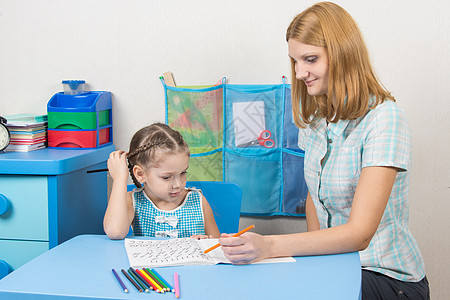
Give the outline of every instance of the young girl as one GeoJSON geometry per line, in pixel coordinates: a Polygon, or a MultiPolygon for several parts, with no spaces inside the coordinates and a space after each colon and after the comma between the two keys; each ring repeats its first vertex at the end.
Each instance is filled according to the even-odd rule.
{"type": "Polygon", "coordinates": [[[131,224],[135,236],[166,237],[182,238],[187,237],[204,238],[213,237],[217,238],[220,234],[210,206],[199,190],[185,188],[186,182],[186,175],[189,164],[190,151],[180,133],[161,123],[155,123],[136,132],[130,143],[130,149],[128,153],[120,150],[112,152],[108,160],[108,168],[113,181],[112,189],[104,219],[104,231],[110,239],[123,239],[127,234],[131,224]],[[131,192],[127,192],[127,184],[128,172],[137,188],[131,192]]]}
{"type": "Polygon", "coordinates": [[[425,273],[424,262],[417,243],[408,228],[408,208],[409,176],[411,164],[411,148],[409,128],[403,111],[397,107],[395,100],[379,82],[374,74],[362,36],[353,18],[342,7],[330,2],[322,2],[314,5],[294,18],[286,33],[292,72],[292,106],[294,119],[299,128],[299,147],[305,150],[304,174],[309,191],[306,202],[307,232],[284,235],[261,236],[255,233],[246,233],[237,238],[225,234],[219,241],[226,256],[235,264],[242,264],[270,257],[316,255],[359,251],[362,269],[362,299],[429,299],[429,287],[425,273]]]}

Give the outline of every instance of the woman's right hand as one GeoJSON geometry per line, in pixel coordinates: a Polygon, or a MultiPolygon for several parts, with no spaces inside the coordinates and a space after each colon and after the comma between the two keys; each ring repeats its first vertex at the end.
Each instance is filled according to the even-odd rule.
{"type": "Polygon", "coordinates": [[[127,180],[129,173],[127,162],[126,152],[122,150],[118,150],[111,153],[107,162],[107,164],[110,175],[114,181],[119,180],[127,180]]]}
{"type": "Polygon", "coordinates": [[[252,262],[259,261],[269,257],[268,253],[270,248],[269,242],[267,238],[261,235],[251,232],[247,232],[237,237],[233,237],[232,234],[222,234],[219,242],[225,255],[230,261],[233,264],[248,264],[252,262]]]}

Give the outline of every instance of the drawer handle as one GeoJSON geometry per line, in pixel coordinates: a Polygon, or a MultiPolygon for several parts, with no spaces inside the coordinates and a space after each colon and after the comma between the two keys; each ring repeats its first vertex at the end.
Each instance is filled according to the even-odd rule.
{"type": "Polygon", "coordinates": [[[0,194],[0,215],[2,215],[6,213],[10,208],[10,203],[8,199],[2,194],[0,194]]]}
{"type": "Polygon", "coordinates": [[[0,260],[0,279],[1,279],[7,275],[11,272],[11,268],[7,262],[3,260],[0,260]]]}

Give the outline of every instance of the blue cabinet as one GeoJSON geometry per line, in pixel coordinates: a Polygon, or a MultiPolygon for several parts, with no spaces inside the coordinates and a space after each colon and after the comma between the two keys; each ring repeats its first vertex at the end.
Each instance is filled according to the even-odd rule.
{"type": "Polygon", "coordinates": [[[28,261],[59,244],[79,234],[104,234],[102,224],[103,217],[107,204],[107,172],[87,173],[88,170],[105,168],[110,152],[114,151],[114,146],[110,145],[101,148],[85,150],[45,149],[22,153],[18,152],[4,153],[0,154],[0,278],[5,277],[7,273],[16,269],[28,261]]]}

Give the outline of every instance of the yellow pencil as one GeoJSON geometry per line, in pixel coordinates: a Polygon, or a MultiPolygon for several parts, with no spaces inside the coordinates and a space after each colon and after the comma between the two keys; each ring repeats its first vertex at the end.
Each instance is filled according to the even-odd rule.
{"type": "Polygon", "coordinates": [[[164,293],[165,290],[157,283],[154,280],[154,279],[149,276],[145,269],[142,269],[143,276],[145,276],[152,284],[153,285],[156,287],[156,292],[164,293]]]}
{"type": "MultiPolygon", "coordinates": [[[[255,226],[256,225],[252,225],[248,227],[233,235],[233,237],[235,237],[239,236],[244,233],[254,228],[255,226]]],[[[205,254],[219,247],[220,245],[220,243],[217,244],[205,250],[204,251],[205,254]]]]}

